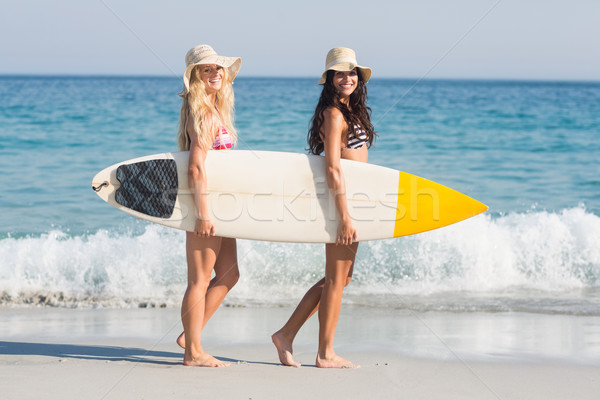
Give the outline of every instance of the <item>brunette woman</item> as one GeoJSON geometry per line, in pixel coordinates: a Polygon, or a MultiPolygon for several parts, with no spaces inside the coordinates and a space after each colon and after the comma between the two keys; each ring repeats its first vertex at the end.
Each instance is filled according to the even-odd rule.
{"type": "Polygon", "coordinates": [[[326,175],[330,192],[334,197],[339,222],[336,243],[326,244],[325,277],[309,289],[285,325],[272,336],[282,364],[290,366],[300,366],[293,358],[292,343],[301,326],[318,310],[319,326],[319,342],[315,366],[325,368],[353,368],[357,366],[337,355],[333,347],[334,338],[341,306],[343,289],[351,280],[358,244],[359,233],[354,227],[348,211],[345,189],[345,181],[340,160],[345,159],[368,162],[368,150],[374,141],[375,133],[370,119],[371,109],[366,105],[367,97],[366,84],[371,76],[371,69],[358,65],[354,50],[340,47],[331,50],[327,53],[325,70],[319,82],[323,87],[312,121],[307,138],[310,152],[317,155],[324,153],[326,164],[326,175]]]}

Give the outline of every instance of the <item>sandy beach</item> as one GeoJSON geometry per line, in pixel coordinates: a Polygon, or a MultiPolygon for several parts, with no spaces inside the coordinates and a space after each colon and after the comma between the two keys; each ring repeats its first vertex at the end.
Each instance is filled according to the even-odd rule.
{"type": "Polygon", "coordinates": [[[561,315],[417,313],[404,310],[389,310],[344,306],[336,339],[337,353],[362,366],[355,370],[321,370],[314,366],[317,332],[316,318],[309,321],[296,339],[295,358],[304,365],[299,368],[282,367],[269,337],[292,311],[288,308],[244,308],[222,307],[207,326],[204,336],[204,347],[219,358],[231,361],[231,367],[223,369],[191,368],[181,366],[182,350],[173,342],[181,328],[178,309],[95,309],[9,308],[1,309],[3,323],[0,328],[0,382],[5,399],[49,398],[54,399],[161,399],[174,398],[256,399],[357,398],[491,399],[596,399],[600,388],[600,318],[561,315]]]}

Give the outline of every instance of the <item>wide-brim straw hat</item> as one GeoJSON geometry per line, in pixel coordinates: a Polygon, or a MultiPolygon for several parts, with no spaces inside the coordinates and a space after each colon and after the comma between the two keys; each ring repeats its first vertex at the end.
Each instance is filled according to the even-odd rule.
{"type": "Polygon", "coordinates": [[[344,71],[350,71],[357,67],[362,78],[365,83],[369,81],[372,72],[370,67],[360,66],[357,61],[355,52],[351,49],[342,47],[337,47],[332,49],[327,53],[325,71],[318,83],[320,85],[324,84],[326,81],[327,70],[344,71]]]}
{"type": "Polygon", "coordinates": [[[241,66],[241,57],[227,57],[218,55],[216,51],[210,46],[205,44],[196,46],[188,51],[185,57],[186,69],[183,76],[184,88],[180,96],[183,96],[187,94],[189,90],[189,83],[192,70],[195,66],[205,64],[215,64],[228,70],[227,76],[229,81],[232,82],[238,73],[241,66]]]}

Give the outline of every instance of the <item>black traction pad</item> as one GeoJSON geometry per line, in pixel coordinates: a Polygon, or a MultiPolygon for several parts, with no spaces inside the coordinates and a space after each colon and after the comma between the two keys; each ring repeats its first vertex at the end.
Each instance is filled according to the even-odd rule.
{"type": "Polygon", "coordinates": [[[130,164],[122,164],[117,168],[116,176],[121,185],[115,192],[115,201],[123,206],[150,216],[162,218],[170,218],[173,212],[178,190],[178,178],[176,161],[170,159],[156,159],[130,164]]]}

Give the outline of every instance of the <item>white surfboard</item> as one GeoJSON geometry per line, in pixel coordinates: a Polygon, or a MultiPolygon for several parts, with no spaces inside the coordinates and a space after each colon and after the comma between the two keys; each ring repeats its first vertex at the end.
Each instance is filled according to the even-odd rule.
{"type": "MultiPolygon", "coordinates": [[[[209,151],[206,160],[209,213],[215,225],[215,233],[220,236],[254,240],[313,243],[335,242],[338,225],[335,205],[327,185],[324,157],[294,153],[240,150],[226,151],[209,151]]],[[[346,192],[349,213],[357,230],[359,241],[383,239],[413,234],[439,228],[471,217],[487,210],[487,206],[465,195],[437,183],[403,172],[371,164],[345,160],[341,160],[346,183],[346,192]]],[[[195,206],[188,185],[188,152],[174,152],[141,157],[110,166],[96,175],[91,185],[101,198],[118,209],[142,219],[178,229],[193,231],[195,223],[195,206]]]]}

